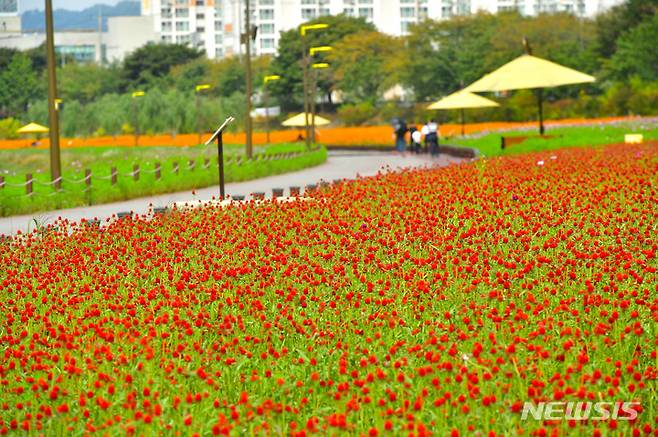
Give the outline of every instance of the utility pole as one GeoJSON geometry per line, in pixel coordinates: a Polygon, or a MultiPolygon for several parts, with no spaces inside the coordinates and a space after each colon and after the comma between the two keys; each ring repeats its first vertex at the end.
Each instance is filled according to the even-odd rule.
{"type": "Polygon", "coordinates": [[[58,115],[56,106],[57,92],[54,40],[54,30],[52,12],[52,0],[46,0],[45,8],[46,20],[46,39],[47,61],[48,85],[48,102],[49,124],[50,152],[50,160],[51,180],[58,191],[61,187],[61,165],[59,135],[59,128],[58,115]]]}
{"type": "Polygon", "coordinates": [[[251,111],[252,105],[252,84],[251,55],[251,39],[253,34],[250,22],[251,15],[250,6],[250,0],[245,0],[246,4],[245,11],[245,26],[244,39],[246,55],[245,60],[246,86],[246,118],[245,122],[246,144],[246,156],[250,159],[253,155],[251,111]]]}

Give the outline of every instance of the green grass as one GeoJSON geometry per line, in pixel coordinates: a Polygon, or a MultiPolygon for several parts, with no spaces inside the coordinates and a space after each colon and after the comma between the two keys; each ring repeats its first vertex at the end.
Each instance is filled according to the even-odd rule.
{"type": "Polygon", "coordinates": [[[485,156],[494,156],[509,155],[551,150],[568,147],[580,147],[619,143],[624,142],[624,135],[630,133],[643,133],[645,141],[652,140],[658,140],[658,127],[655,123],[643,122],[629,122],[621,124],[574,127],[547,128],[545,134],[555,137],[546,139],[539,137],[536,130],[522,130],[506,132],[497,132],[478,137],[454,137],[446,141],[448,144],[476,148],[485,156]],[[521,143],[511,145],[501,150],[501,136],[511,137],[516,136],[533,136],[537,138],[529,138],[521,143]]]}
{"type": "MultiPolygon", "coordinates": [[[[49,185],[48,158],[47,151],[37,150],[1,151],[0,156],[2,167],[13,169],[13,174],[4,171],[6,186],[0,190],[0,216],[6,216],[119,201],[139,197],[205,187],[218,184],[218,176],[216,148],[199,146],[185,149],[161,147],[119,148],[85,148],[64,150],[62,164],[64,178],[61,191],[57,192],[49,185]],[[33,176],[33,195],[27,196],[25,186],[14,186],[26,183],[26,174],[31,172],[33,176]],[[83,181],[86,167],[92,171],[91,186],[89,190],[83,181]],[[134,163],[140,165],[139,181],[135,181],[131,175],[134,163]],[[110,182],[111,167],[117,167],[118,176],[115,186],[110,182]],[[161,164],[161,178],[157,180],[154,171],[156,161],[161,164]],[[174,163],[178,163],[179,168],[178,175],[173,171],[174,163]],[[210,159],[209,167],[205,168],[205,159],[210,159]],[[189,168],[190,159],[195,163],[194,168],[189,168]]],[[[225,152],[225,166],[226,182],[244,181],[298,170],[320,164],[326,160],[326,151],[323,147],[308,152],[302,144],[280,144],[256,149],[253,160],[236,159],[241,153],[239,146],[227,146],[225,152]],[[287,153],[297,153],[293,157],[269,160],[268,155],[279,155],[287,153]]]]}

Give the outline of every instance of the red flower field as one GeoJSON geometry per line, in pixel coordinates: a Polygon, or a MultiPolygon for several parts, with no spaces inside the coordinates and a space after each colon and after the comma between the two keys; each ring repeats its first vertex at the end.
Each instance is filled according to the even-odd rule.
{"type": "Polygon", "coordinates": [[[485,160],[442,169],[403,171],[336,185],[314,193],[311,201],[250,204],[115,222],[99,228],[84,226],[0,240],[0,434],[69,435],[95,434],[175,435],[410,435],[658,435],[658,260],[658,149],[653,145],[570,150],[485,160]],[[607,402],[606,419],[524,417],[524,402],[607,402]],[[633,421],[623,403],[635,403],[633,421]]]}

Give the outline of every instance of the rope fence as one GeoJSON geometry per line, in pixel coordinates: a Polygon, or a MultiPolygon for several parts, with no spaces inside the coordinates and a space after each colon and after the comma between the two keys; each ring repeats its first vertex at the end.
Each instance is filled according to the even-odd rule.
{"type": "MultiPolygon", "coordinates": [[[[80,179],[60,177],[50,181],[46,182],[35,179],[32,173],[26,173],[24,183],[10,183],[6,181],[5,176],[0,176],[0,194],[7,188],[25,188],[25,193],[11,196],[3,195],[4,199],[12,199],[26,196],[30,197],[37,196],[49,197],[72,192],[62,188],[62,183],[74,185],[85,184],[85,188],[81,192],[90,192],[92,188],[92,178],[109,182],[113,186],[117,185],[119,177],[132,178],[134,182],[139,182],[141,173],[153,175],[156,181],[160,180],[166,171],[160,162],[155,162],[153,169],[146,169],[135,163],[131,172],[119,173],[116,167],[111,167],[109,175],[92,175],[91,169],[84,169],[85,175],[80,179]],[[55,190],[51,193],[34,193],[34,184],[42,186],[52,186],[55,190]]],[[[255,162],[266,162],[296,158],[305,155],[307,151],[272,154],[265,153],[254,155],[250,161],[255,162]]],[[[240,156],[225,158],[225,165],[232,165],[241,166],[250,160],[240,156]]],[[[204,158],[201,168],[208,171],[212,167],[216,169],[219,165],[219,157],[213,163],[211,159],[204,158]]],[[[180,174],[181,166],[179,162],[173,161],[170,174],[176,176],[180,174]]],[[[187,171],[194,172],[197,167],[197,160],[189,159],[186,164],[187,171]]],[[[91,197],[88,202],[91,204],[91,197]]]]}

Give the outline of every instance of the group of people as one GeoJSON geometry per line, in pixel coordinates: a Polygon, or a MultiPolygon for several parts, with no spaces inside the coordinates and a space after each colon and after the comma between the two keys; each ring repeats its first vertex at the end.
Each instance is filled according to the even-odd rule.
{"type": "Polygon", "coordinates": [[[411,153],[429,153],[433,156],[438,155],[439,151],[439,126],[435,119],[431,119],[419,130],[414,122],[409,126],[402,120],[396,119],[393,124],[394,134],[396,141],[396,151],[403,152],[408,148],[411,153]],[[409,133],[408,146],[406,137],[407,133],[409,133]]]}

